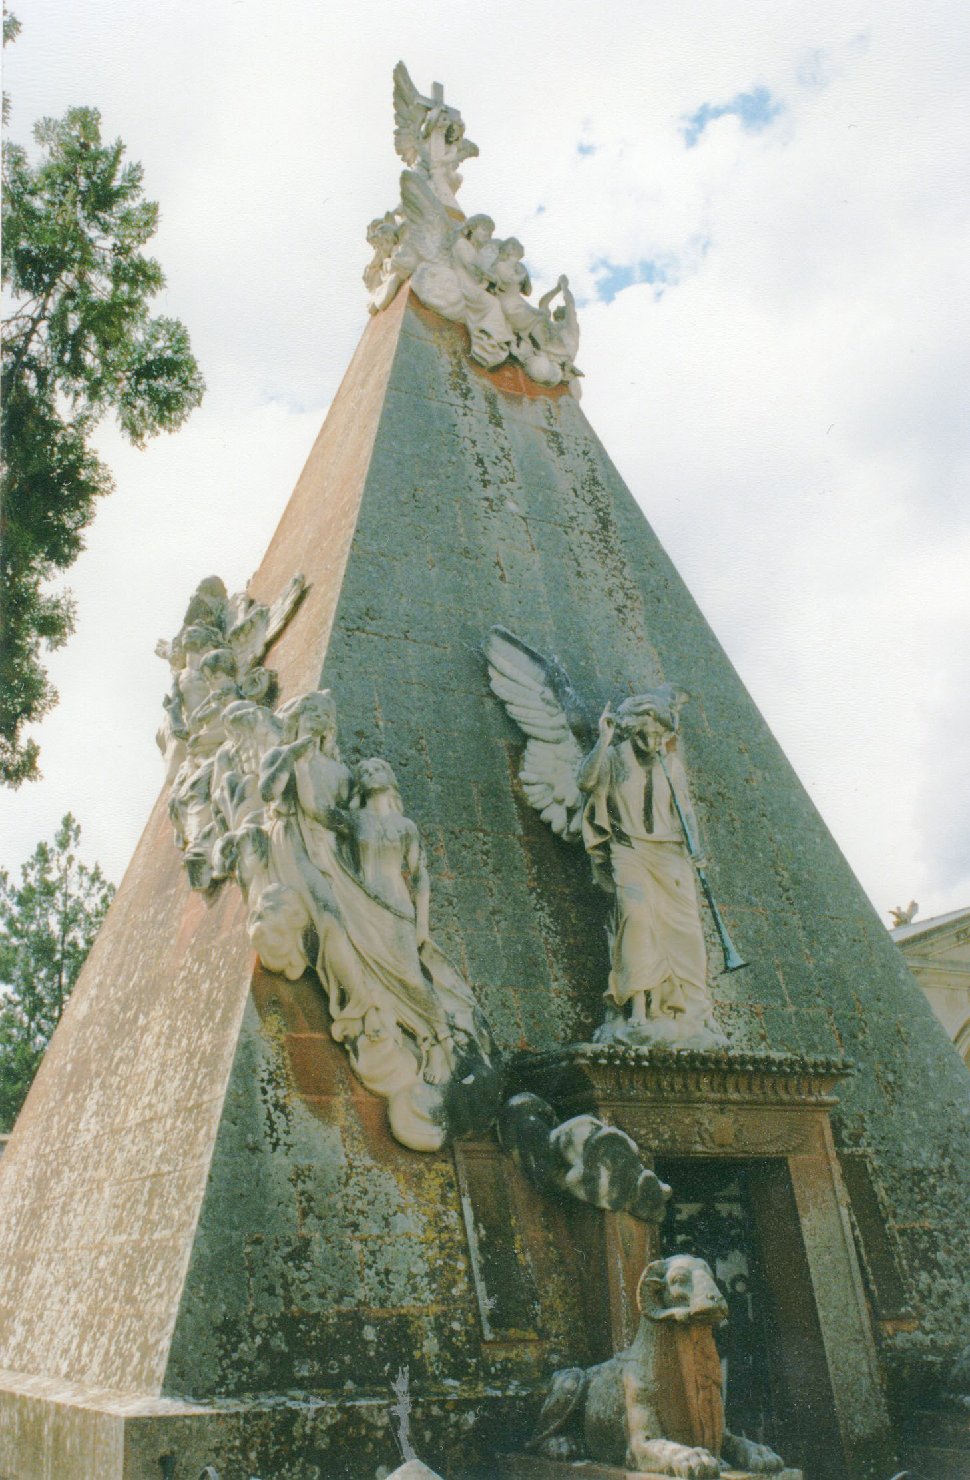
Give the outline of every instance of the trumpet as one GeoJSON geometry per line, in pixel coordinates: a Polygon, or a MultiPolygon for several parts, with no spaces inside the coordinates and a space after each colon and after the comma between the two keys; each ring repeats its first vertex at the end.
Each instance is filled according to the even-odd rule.
{"type": "Polygon", "coordinates": [[[700,852],[691,830],[688,819],[674,786],[661,749],[657,748],[656,754],[670,789],[672,799],[684,837],[687,850],[711,913],[723,952],[725,973],[745,968],[749,963],[742,958],[732,939],[715,900],[703,867],[700,861],[700,852]]]}

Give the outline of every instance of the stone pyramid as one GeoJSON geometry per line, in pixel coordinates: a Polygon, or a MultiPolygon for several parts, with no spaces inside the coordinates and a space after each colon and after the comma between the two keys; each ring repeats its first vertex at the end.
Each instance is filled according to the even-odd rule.
{"type": "MultiPolygon", "coordinates": [[[[542,386],[517,363],[486,369],[470,359],[468,330],[422,305],[406,283],[369,324],[250,592],[269,604],[300,571],[307,593],[270,652],[282,702],[325,684],[337,699],[344,755],[387,757],[430,859],[432,933],[474,991],[504,1062],[592,1039],[609,968],[604,909],[582,853],[552,836],[516,783],[522,740],[489,688],[480,645],[496,623],[563,660],[578,688],[607,699],[672,682],[690,690],[680,730],[716,899],[750,968],[710,980],[716,1018],[736,1053],[854,1059],[833,1119],[883,1370],[898,1385],[924,1379],[960,1342],[958,1256],[967,1250],[966,1072],[766,725],[566,385],[542,386]]],[[[45,1059],[0,1170],[0,1476],[157,1476],[215,1466],[221,1475],[366,1477],[399,1461],[388,1416],[394,1374],[408,1373],[416,1448],[442,1474],[499,1474],[490,1455],[527,1437],[541,1382],[554,1366],[602,1357],[583,1322],[584,1253],[564,1210],[533,1192],[481,1128],[470,1142],[414,1152],[390,1135],[384,1102],[363,1086],[331,1034],[326,998],[311,971],[293,981],[258,964],[238,887],[193,893],[173,842],[164,791],[45,1059]]],[[[705,914],[711,962],[718,944],[705,914]]]]}

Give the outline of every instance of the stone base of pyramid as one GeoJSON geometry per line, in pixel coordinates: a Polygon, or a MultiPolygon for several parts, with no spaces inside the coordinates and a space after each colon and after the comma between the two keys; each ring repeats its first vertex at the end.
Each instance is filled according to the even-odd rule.
{"type": "MultiPolygon", "coordinates": [[[[359,1476],[383,1473],[396,1448],[389,1412],[393,1395],[337,1400],[290,1394],[208,1403],[111,1391],[62,1380],[0,1371],[0,1480],[154,1480],[167,1476],[197,1476],[208,1465],[224,1480],[259,1476],[266,1480],[355,1480],[359,1476]]],[[[536,1398],[494,1393],[415,1399],[411,1417],[411,1437],[449,1480],[481,1480],[500,1473],[500,1460],[484,1455],[469,1437],[473,1425],[497,1433],[528,1433],[536,1398]]]]}
{"type": "MultiPolygon", "coordinates": [[[[498,1455],[496,1472],[506,1480],[670,1480],[655,1471],[636,1471],[586,1460],[573,1462],[552,1460],[530,1455],[498,1455]]],[[[752,1472],[729,1469],[721,1471],[720,1480],[756,1480],[752,1472]]],[[[787,1468],[774,1473],[773,1480],[803,1480],[803,1470],[787,1468]]]]}

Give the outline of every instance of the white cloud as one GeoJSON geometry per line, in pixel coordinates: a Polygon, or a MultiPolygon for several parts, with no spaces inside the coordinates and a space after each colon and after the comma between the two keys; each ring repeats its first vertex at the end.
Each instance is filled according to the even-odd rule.
{"type": "Polygon", "coordinates": [[[23,34],[7,57],[16,137],[40,114],[91,101],[142,162],[164,217],[156,249],[170,279],[165,309],[186,319],[210,384],[208,400],[182,433],[136,454],[109,431],[101,439],[119,481],[70,580],[80,599],[79,633],[52,664],[63,702],[40,730],[46,780],[3,800],[6,861],[15,861],[72,806],[94,853],[119,876],[160,783],[152,739],[165,675],[152,644],[175,627],[191,583],[213,570],[240,584],[258,560],[364,324],[364,224],[395,199],[398,164],[391,145],[390,70],[402,55],[421,85],[441,77],[483,153],[467,165],[463,200],[522,238],[539,284],[566,270],[588,303],[582,318],[586,409],[880,910],[915,894],[927,915],[970,899],[966,657],[970,636],[967,421],[967,98],[963,67],[970,19],[959,5],[860,4],[693,6],[667,12],[627,0],[580,8],[553,3],[331,5],[179,0],[162,7],[90,0],[82,7],[20,0],[23,34]],[[746,131],[735,114],[710,121],[694,149],[684,147],[683,118],[763,86],[784,107],[762,132],[746,131]],[[659,297],[643,283],[596,302],[596,263],[669,262],[676,281],[659,297]],[[117,793],[106,805],[106,768],[117,793]]]}

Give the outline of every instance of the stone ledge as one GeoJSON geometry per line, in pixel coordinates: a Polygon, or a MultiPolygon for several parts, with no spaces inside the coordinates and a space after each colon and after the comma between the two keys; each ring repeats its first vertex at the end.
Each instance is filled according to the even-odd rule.
{"type": "Polygon", "coordinates": [[[514,1089],[534,1089],[561,1108],[581,1108],[581,1102],[635,1102],[639,1104],[705,1101],[764,1107],[788,1105],[830,1107],[838,1102],[833,1090],[838,1081],[855,1071],[853,1061],[792,1054],[723,1049],[674,1049],[658,1047],[633,1048],[619,1045],[582,1043],[542,1054],[520,1054],[512,1061],[511,1082],[514,1089]]]}
{"type": "MultiPolygon", "coordinates": [[[[670,1477],[655,1472],[633,1471],[589,1460],[561,1461],[521,1454],[504,1454],[496,1457],[503,1467],[501,1471],[502,1480],[670,1480],[670,1477]]],[[[718,1480],[766,1480],[747,1471],[723,1470],[718,1480]]],[[[803,1471],[786,1468],[772,1476],[770,1480],[803,1480],[803,1471]]]]}

